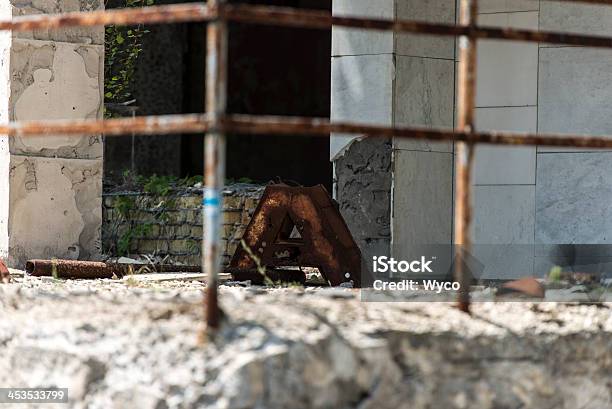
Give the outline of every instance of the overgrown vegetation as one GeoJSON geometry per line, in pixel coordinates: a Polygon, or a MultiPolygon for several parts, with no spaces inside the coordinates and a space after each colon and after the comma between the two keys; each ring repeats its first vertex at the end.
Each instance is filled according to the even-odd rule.
{"type": "MultiPolygon", "coordinates": [[[[186,188],[200,188],[202,184],[202,176],[198,175],[181,178],[173,176],[162,176],[154,175],[147,177],[133,173],[125,170],[122,175],[122,181],[113,188],[112,192],[120,193],[113,200],[113,211],[117,213],[109,219],[113,223],[106,224],[103,233],[105,237],[104,242],[108,244],[105,251],[118,256],[126,256],[130,254],[139,239],[149,237],[153,238],[161,235],[164,231],[165,226],[171,223],[176,223],[172,216],[177,208],[177,199],[184,195],[186,188]],[[149,222],[143,221],[148,218],[149,222]],[[147,195],[142,195],[143,191],[147,195]]],[[[195,254],[199,252],[200,242],[184,237],[179,240],[186,240],[186,251],[195,254]]],[[[227,180],[226,184],[243,183],[253,183],[250,178],[241,178],[236,180],[227,180]]]]}
{"type": "MultiPolygon", "coordinates": [[[[163,225],[169,222],[168,210],[176,208],[176,200],[180,191],[185,188],[193,186],[202,181],[202,176],[195,176],[183,178],[153,175],[149,177],[135,175],[127,171],[123,173],[123,187],[136,191],[143,191],[149,195],[144,199],[138,196],[122,195],[117,197],[114,202],[114,210],[119,214],[112,226],[110,231],[104,232],[112,238],[115,248],[108,250],[120,256],[128,255],[136,240],[151,234],[154,225],[163,225]],[[138,221],[137,213],[143,211],[150,213],[151,222],[138,221]],[[141,202],[146,199],[146,203],[141,202]]],[[[197,243],[190,243],[190,249],[197,249],[197,243]]]]}
{"type": "MultiPolygon", "coordinates": [[[[142,51],[142,38],[148,31],[142,25],[132,26],[124,26],[112,25],[105,28],[105,63],[104,78],[105,82],[104,86],[105,98],[105,103],[124,103],[133,99],[133,79],[138,57],[142,51]]],[[[124,8],[143,7],[153,5],[156,0],[125,0],[124,8]]],[[[106,116],[112,116],[108,112],[106,116]]]]}

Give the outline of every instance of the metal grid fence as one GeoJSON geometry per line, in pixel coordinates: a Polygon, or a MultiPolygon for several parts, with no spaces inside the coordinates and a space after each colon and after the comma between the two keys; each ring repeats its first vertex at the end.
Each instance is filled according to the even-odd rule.
{"type": "MultiPolygon", "coordinates": [[[[207,22],[206,114],[169,115],[100,120],[66,120],[11,122],[0,125],[0,134],[13,136],[52,135],[75,135],[87,133],[101,133],[107,136],[128,134],[205,133],[205,188],[203,204],[204,225],[202,267],[208,278],[206,301],[206,323],[212,329],[219,327],[218,286],[218,272],[220,268],[219,232],[221,201],[220,191],[224,178],[225,162],[225,137],[226,133],[315,135],[326,137],[333,132],[358,134],[369,137],[424,139],[438,141],[447,140],[456,142],[455,197],[455,252],[454,274],[461,287],[458,303],[461,310],[469,312],[469,276],[463,268],[464,253],[470,249],[471,199],[471,178],[475,143],[507,145],[534,145],[603,148],[612,148],[612,138],[583,135],[515,133],[509,132],[477,132],[474,126],[476,63],[476,44],[479,39],[495,39],[612,48],[612,37],[607,37],[503,28],[481,27],[476,24],[477,0],[460,0],[458,25],[398,20],[339,17],[323,11],[248,5],[230,5],[224,0],[208,0],[207,3],[192,3],[129,9],[15,17],[9,21],[0,21],[0,30],[25,31],[75,26],[144,24],[190,22],[207,22]],[[342,122],[331,122],[325,118],[235,115],[226,115],[227,65],[227,22],[234,22],[318,29],[328,29],[333,26],[459,37],[458,97],[457,102],[458,123],[455,130],[408,127],[384,127],[342,122]]],[[[562,2],[577,2],[612,5],[612,0],[556,0],[562,2]]]]}

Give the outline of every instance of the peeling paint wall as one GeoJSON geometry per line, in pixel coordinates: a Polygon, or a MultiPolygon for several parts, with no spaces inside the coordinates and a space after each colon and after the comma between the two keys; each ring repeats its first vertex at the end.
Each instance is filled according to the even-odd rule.
{"type": "MultiPolygon", "coordinates": [[[[103,96],[101,91],[104,85],[100,83],[103,71],[103,47],[94,45],[83,45],[33,40],[14,39],[11,54],[11,115],[13,120],[22,120],[83,119],[101,117],[103,96]]],[[[93,159],[102,157],[103,147],[100,135],[86,135],[79,137],[67,136],[11,138],[11,152],[15,154],[69,158],[93,159]]]]}
{"type": "MultiPolygon", "coordinates": [[[[8,229],[8,240],[2,241],[4,236],[0,234],[0,253],[8,251],[10,264],[20,266],[29,258],[51,258],[88,259],[95,258],[100,252],[101,206],[103,141],[101,135],[86,135],[75,137],[59,136],[17,137],[9,139],[5,151],[0,144],[1,162],[8,165],[7,176],[0,167],[1,183],[8,184],[8,196],[0,186],[0,192],[8,205],[8,212],[0,213],[0,233],[5,222],[8,229]]],[[[5,39],[8,64],[2,65],[2,75],[8,78],[6,92],[8,104],[1,111],[1,115],[14,121],[29,120],[75,119],[101,118],[103,113],[103,86],[104,28],[94,27],[16,33],[5,39]]],[[[7,11],[7,18],[19,15],[93,10],[103,7],[99,2],[64,0],[36,0],[25,2],[0,0],[7,11]]]]}

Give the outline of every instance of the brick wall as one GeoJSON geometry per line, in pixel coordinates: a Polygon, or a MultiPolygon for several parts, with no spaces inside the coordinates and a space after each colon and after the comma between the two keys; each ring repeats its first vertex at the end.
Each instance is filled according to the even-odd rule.
{"type": "MultiPolygon", "coordinates": [[[[105,194],[103,202],[103,253],[113,256],[124,255],[151,255],[163,257],[168,256],[167,262],[179,262],[185,264],[200,265],[202,232],[202,214],[201,209],[202,191],[197,189],[188,189],[181,191],[174,191],[167,197],[152,196],[141,192],[130,192],[105,194]]],[[[236,248],[263,192],[264,186],[239,184],[230,186],[224,189],[222,240],[224,250],[223,259],[224,265],[228,263],[236,248]]]]}

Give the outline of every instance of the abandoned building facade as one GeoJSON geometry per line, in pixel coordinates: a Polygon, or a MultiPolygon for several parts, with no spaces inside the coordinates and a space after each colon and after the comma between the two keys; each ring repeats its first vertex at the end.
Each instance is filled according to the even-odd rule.
{"type": "MultiPolygon", "coordinates": [[[[612,173],[612,152],[602,150],[479,146],[476,151],[474,182],[474,243],[491,247],[476,256],[483,262],[485,277],[502,278],[543,274],[553,265],[575,264],[601,268],[612,259],[612,253],[597,245],[607,244],[612,229],[609,206],[612,190],[606,180],[612,173]]],[[[423,246],[452,246],[454,144],[331,135],[329,156],[334,166],[333,193],[362,252],[366,269],[372,256],[391,255],[399,259],[420,258],[423,246]]],[[[90,258],[100,252],[103,140],[99,134],[75,137],[0,138],[0,195],[5,198],[0,205],[0,256],[17,266],[29,258],[90,258]]],[[[605,134],[612,132],[609,110],[612,93],[612,53],[608,50],[543,44],[485,40],[478,43],[477,128],[484,130],[605,134]]],[[[453,38],[334,28],[331,45],[331,119],[394,126],[424,126],[452,128],[456,119],[457,44],[453,38]]],[[[68,28],[29,33],[2,32],[2,120],[102,118],[103,110],[103,59],[104,29],[100,28],[68,28]]],[[[481,0],[478,20],[481,25],[611,35],[612,10],[605,6],[539,0],[481,0]]],[[[454,23],[457,19],[456,0],[333,0],[333,14],[454,23]]],[[[14,15],[93,10],[104,6],[96,2],[59,0],[32,3],[2,0],[2,18],[9,19],[14,15]]]]}
{"type": "MultiPolygon", "coordinates": [[[[608,247],[612,231],[610,216],[612,153],[602,150],[537,147],[504,147],[480,145],[476,149],[473,180],[474,198],[473,240],[475,257],[482,263],[484,278],[505,278],[546,274],[553,265],[570,266],[577,269],[604,269],[612,256],[608,247]]],[[[391,255],[397,259],[417,259],[424,245],[451,245],[453,228],[453,144],[405,140],[361,139],[343,135],[332,135],[330,154],[335,173],[335,194],[367,261],[376,255],[391,255]]],[[[547,44],[485,40],[478,43],[476,125],[478,130],[609,135],[612,130],[610,111],[612,92],[612,54],[609,50],[547,44]]],[[[458,51],[453,38],[373,32],[333,28],[331,120],[359,121],[390,126],[454,127],[458,51]]],[[[611,34],[612,11],[605,6],[533,0],[480,0],[478,24],[488,26],[602,35],[611,34]]],[[[455,23],[457,16],[455,0],[334,0],[334,14],[420,20],[447,23],[455,23]]]]}

